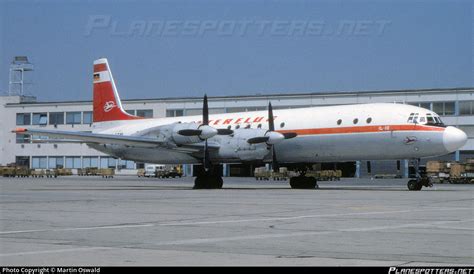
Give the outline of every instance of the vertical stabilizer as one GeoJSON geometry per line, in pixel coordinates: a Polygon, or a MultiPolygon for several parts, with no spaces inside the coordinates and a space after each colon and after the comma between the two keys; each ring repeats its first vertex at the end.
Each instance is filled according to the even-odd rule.
{"type": "Polygon", "coordinates": [[[101,122],[123,120],[143,119],[140,117],[128,114],[123,110],[120,99],[108,62],[106,58],[102,58],[94,61],[93,84],[93,122],[101,122]]]}

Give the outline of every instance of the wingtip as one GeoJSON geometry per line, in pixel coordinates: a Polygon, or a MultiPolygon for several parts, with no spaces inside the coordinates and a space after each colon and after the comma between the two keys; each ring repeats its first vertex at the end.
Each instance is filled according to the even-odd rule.
{"type": "Polygon", "coordinates": [[[20,133],[27,132],[27,129],[25,128],[17,128],[13,130],[12,129],[12,133],[20,133]]]}

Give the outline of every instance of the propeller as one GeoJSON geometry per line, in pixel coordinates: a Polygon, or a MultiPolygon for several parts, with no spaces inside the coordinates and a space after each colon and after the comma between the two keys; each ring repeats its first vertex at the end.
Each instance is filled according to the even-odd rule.
{"type": "Polygon", "coordinates": [[[178,134],[185,136],[197,136],[202,139],[205,140],[212,137],[216,135],[229,135],[233,134],[233,130],[227,129],[216,129],[210,126],[209,125],[209,111],[208,104],[207,95],[204,95],[203,106],[203,112],[202,110],[203,115],[202,124],[197,128],[199,129],[186,129],[180,130],[179,129],[178,134]]]}
{"type": "Polygon", "coordinates": [[[278,171],[279,165],[277,160],[276,153],[274,145],[286,139],[290,139],[296,137],[298,133],[292,132],[280,133],[275,131],[273,111],[271,101],[268,106],[268,126],[269,130],[265,134],[265,136],[250,138],[246,141],[250,144],[266,143],[271,149],[272,153],[272,168],[274,171],[278,171]]]}
{"type": "Polygon", "coordinates": [[[208,100],[207,95],[204,95],[203,102],[202,117],[202,121],[200,126],[196,129],[183,129],[176,132],[180,135],[185,136],[196,136],[203,140],[205,144],[204,149],[204,153],[203,162],[204,168],[207,172],[211,166],[208,147],[208,139],[213,137],[216,135],[229,135],[233,134],[233,130],[225,128],[226,129],[217,129],[213,127],[209,126],[209,115],[208,100]]]}
{"type": "MultiPolygon", "coordinates": [[[[206,127],[210,127],[208,126],[209,122],[209,118],[208,101],[206,93],[204,96],[203,103],[203,113],[202,126],[206,127]]],[[[208,145],[208,141],[206,137],[205,141],[204,152],[204,157],[203,162],[205,171],[208,171],[210,168],[210,163],[208,145]]]]}

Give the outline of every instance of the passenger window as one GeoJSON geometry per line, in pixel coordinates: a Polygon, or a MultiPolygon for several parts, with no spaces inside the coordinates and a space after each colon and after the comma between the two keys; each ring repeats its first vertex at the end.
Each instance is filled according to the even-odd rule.
{"type": "Polygon", "coordinates": [[[230,125],[226,128],[230,130],[231,129],[231,125],[230,125]]]}
{"type": "Polygon", "coordinates": [[[369,119],[368,117],[366,121],[368,125],[369,124],[372,122],[372,118],[369,117],[369,119]]]}
{"type": "Polygon", "coordinates": [[[249,123],[246,127],[245,125],[245,129],[249,129],[251,126],[249,123]]]}
{"type": "Polygon", "coordinates": [[[338,121],[337,119],[337,125],[341,125],[342,121],[340,118],[338,121]]]}
{"type": "Polygon", "coordinates": [[[358,119],[356,117],[353,121],[354,124],[357,124],[358,123],[358,119]]]}
{"type": "Polygon", "coordinates": [[[240,125],[236,125],[235,129],[239,129],[240,127],[240,125]]]}
{"type": "Polygon", "coordinates": [[[260,129],[262,126],[262,124],[257,124],[259,125],[256,127],[260,129]]]}
{"type": "Polygon", "coordinates": [[[283,128],[285,125],[285,123],[283,122],[280,124],[280,128],[283,128]]]}

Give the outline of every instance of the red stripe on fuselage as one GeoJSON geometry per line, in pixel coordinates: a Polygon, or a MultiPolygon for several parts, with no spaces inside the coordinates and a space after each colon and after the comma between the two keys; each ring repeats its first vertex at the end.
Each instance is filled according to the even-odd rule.
{"type": "Polygon", "coordinates": [[[96,72],[107,71],[107,67],[105,63],[100,63],[102,64],[95,64],[94,67],[94,72],[96,72]]]}
{"type": "Polygon", "coordinates": [[[398,131],[444,131],[444,128],[427,126],[419,125],[382,125],[378,126],[364,126],[348,127],[326,128],[301,129],[289,130],[276,130],[281,133],[294,132],[300,135],[310,135],[333,134],[340,134],[363,133],[373,133],[377,132],[398,131]]]}

